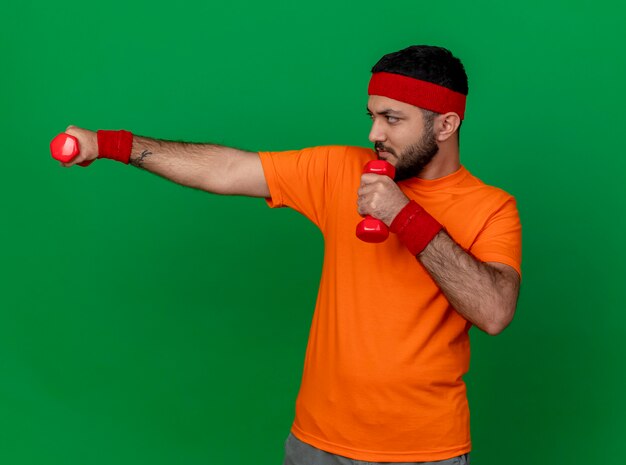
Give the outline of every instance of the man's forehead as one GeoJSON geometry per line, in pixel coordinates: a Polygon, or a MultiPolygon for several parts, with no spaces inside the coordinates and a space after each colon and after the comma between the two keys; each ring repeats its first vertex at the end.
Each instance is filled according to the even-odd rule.
{"type": "Polygon", "coordinates": [[[367,107],[369,111],[376,113],[413,113],[419,108],[407,103],[392,99],[388,97],[376,95],[369,95],[367,107]]]}

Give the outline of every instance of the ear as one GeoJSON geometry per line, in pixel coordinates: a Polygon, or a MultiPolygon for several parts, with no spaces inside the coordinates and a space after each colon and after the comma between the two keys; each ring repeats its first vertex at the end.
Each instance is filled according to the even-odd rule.
{"type": "Polygon", "coordinates": [[[437,142],[443,142],[450,138],[457,130],[460,125],[461,120],[458,114],[454,112],[448,112],[437,117],[435,131],[437,135],[437,142]]]}

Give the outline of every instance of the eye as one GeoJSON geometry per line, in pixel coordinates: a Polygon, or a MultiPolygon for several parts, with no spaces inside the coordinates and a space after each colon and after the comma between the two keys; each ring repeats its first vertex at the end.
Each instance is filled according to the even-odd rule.
{"type": "Polygon", "coordinates": [[[373,119],[373,114],[372,114],[368,112],[366,112],[366,115],[371,119],[373,119]]]}
{"type": "Polygon", "coordinates": [[[391,116],[386,116],[388,122],[390,123],[394,123],[399,121],[399,119],[395,117],[391,116]]]}

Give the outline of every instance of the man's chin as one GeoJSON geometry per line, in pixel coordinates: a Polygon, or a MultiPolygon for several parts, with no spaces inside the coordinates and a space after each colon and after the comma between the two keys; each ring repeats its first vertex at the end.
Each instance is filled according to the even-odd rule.
{"type": "Polygon", "coordinates": [[[396,167],[396,175],[394,179],[397,182],[402,181],[416,177],[419,177],[424,168],[424,167],[417,168],[417,167],[406,168],[404,167],[396,167]]]}

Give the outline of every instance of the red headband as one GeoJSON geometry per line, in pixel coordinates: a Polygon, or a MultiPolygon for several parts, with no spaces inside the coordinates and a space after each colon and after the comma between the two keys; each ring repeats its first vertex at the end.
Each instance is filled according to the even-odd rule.
{"type": "Polygon", "coordinates": [[[463,121],[466,102],[466,96],[460,93],[436,84],[394,73],[378,72],[373,74],[370,80],[368,88],[368,95],[378,95],[383,96],[439,113],[456,112],[463,121]]]}

